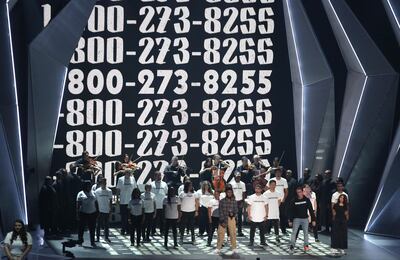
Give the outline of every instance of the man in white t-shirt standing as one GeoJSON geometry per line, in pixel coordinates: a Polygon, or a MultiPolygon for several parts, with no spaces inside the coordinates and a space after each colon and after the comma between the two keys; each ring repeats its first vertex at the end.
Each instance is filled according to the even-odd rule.
{"type": "Polygon", "coordinates": [[[238,216],[237,214],[238,221],[237,223],[238,237],[242,237],[245,235],[242,233],[243,213],[244,204],[244,200],[246,197],[246,187],[245,183],[241,181],[241,174],[240,172],[236,172],[234,178],[231,182],[232,187],[234,195],[238,205],[238,216]]]}
{"type": "Polygon", "coordinates": [[[124,176],[123,176],[118,179],[117,186],[117,193],[119,196],[119,203],[121,218],[122,227],[121,230],[121,234],[123,235],[129,231],[128,220],[128,205],[131,198],[132,193],[133,189],[137,188],[137,186],[136,182],[134,178],[131,174],[131,170],[124,170],[124,176]]]}
{"type": "Polygon", "coordinates": [[[268,190],[263,194],[267,200],[268,206],[268,215],[267,226],[267,230],[270,230],[272,226],[273,228],[274,226],[274,230],[276,238],[276,242],[278,243],[280,242],[279,235],[279,207],[281,203],[282,194],[277,191],[276,190],[276,181],[272,179],[269,182],[269,190],[268,190]]]}
{"type": "Polygon", "coordinates": [[[331,200],[332,210],[333,208],[333,207],[338,201],[339,196],[343,194],[347,197],[347,203],[349,203],[349,198],[348,194],[344,191],[344,183],[341,181],[337,181],[336,184],[336,192],[332,194],[331,200]]]}
{"type": "Polygon", "coordinates": [[[274,170],[275,173],[275,177],[270,180],[276,180],[276,191],[281,194],[281,202],[279,210],[280,217],[280,227],[283,234],[285,235],[287,234],[286,230],[288,223],[288,221],[286,211],[286,199],[288,195],[288,184],[286,179],[282,177],[282,170],[281,166],[274,170]]]}
{"type": "Polygon", "coordinates": [[[254,239],[256,228],[258,228],[260,232],[260,245],[266,246],[265,237],[265,225],[268,215],[268,202],[266,198],[262,193],[262,188],[258,183],[255,187],[255,193],[247,198],[246,201],[248,205],[247,209],[248,215],[250,222],[250,241],[249,246],[254,246],[254,239]]]}
{"type": "Polygon", "coordinates": [[[99,181],[99,183],[100,187],[96,189],[94,193],[98,203],[99,214],[97,218],[97,225],[96,230],[97,242],[99,241],[100,235],[100,230],[103,226],[104,230],[105,239],[108,243],[112,242],[109,239],[109,221],[112,199],[112,192],[108,187],[107,189],[106,183],[107,183],[105,178],[104,178],[99,181]]]}
{"type": "Polygon", "coordinates": [[[163,235],[164,229],[164,214],[163,203],[166,196],[168,192],[168,188],[167,183],[161,180],[162,179],[161,172],[157,170],[154,174],[155,179],[152,183],[152,191],[155,195],[156,209],[156,218],[154,222],[154,224],[152,228],[152,235],[155,235],[156,231],[156,227],[158,226],[160,230],[160,235],[163,235]]]}

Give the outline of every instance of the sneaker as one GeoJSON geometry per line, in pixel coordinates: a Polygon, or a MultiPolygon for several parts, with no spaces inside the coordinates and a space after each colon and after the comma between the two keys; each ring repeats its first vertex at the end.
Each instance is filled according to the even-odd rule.
{"type": "Polygon", "coordinates": [[[91,243],[91,245],[93,248],[97,248],[97,247],[96,243],[91,243]]]}
{"type": "Polygon", "coordinates": [[[264,241],[259,244],[262,246],[267,246],[267,243],[264,241]]]}
{"type": "Polygon", "coordinates": [[[315,242],[319,243],[321,241],[319,239],[315,239],[315,242]]]}
{"type": "Polygon", "coordinates": [[[107,243],[111,243],[111,240],[109,238],[105,238],[105,240],[107,243]]]}
{"type": "Polygon", "coordinates": [[[211,243],[207,243],[207,247],[211,247],[211,243]]]}
{"type": "Polygon", "coordinates": [[[241,231],[240,233],[238,233],[237,237],[244,237],[244,235],[241,231]]]}
{"type": "Polygon", "coordinates": [[[304,245],[304,251],[306,252],[310,250],[310,248],[307,244],[305,247],[304,245]]]}
{"type": "Polygon", "coordinates": [[[220,253],[220,249],[215,249],[214,252],[215,254],[219,255],[220,253]]]}
{"type": "Polygon", "coordinates": [[[255,246],[254,245],[254,242],[249,242],[248,246],[251,247],[255,246]]]}
{"type": "Polygon", "coordinates": [[[131,243],[131,247],[134,247],[134,243],[131,243]]]}
{"type": "Polygon", "coordinates": [[[178,244],[174,244],[174,249],[176,249],[180,246],[178,244]]]}

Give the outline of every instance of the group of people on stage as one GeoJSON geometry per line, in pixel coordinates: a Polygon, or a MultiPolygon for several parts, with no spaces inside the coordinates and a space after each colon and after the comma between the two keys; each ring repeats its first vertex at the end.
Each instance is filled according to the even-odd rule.
{"type": "Polygon", "coordinates": [[[177,157],[173,157],[163,173],[156,171],[152,182],[144,185],[144,189],[137,184],[134,172],[140,168],[126,155],[121,163],[117,163],[115,174],[117,182],[114,194],[107,186],[107,181],[101,174],[101,169],[95,165],[95,160],[85,152],[80,160],[71,165],[69,173],[64,169],[57,171],[57,178],[54,183],[51,177],[47,177],[40,196],[42,226],[46,232],[71,229],[74,224],[70,218],[77,220],[78,228],[78,243],[82,245],[84,229],[88,227],[91,245],[95,246],[101,235],[100,229],[104,229],[104,240],[110,243],[109,234],[109,220],[113,201],[119,208],[121,219],[121,235],[129,234],[132,246],[138,246],[149,241],[158,228],[160,235],[164,236],[164,246],[168,247],[169,232],[172,231],[174,248],[178,246],[178,235],[181,244],[189,233],[190,243],[195,243],[195,221],[198,225],[198,236],[207,236],[207,245],[212,247],[213,235],[217,231],[216,251],[218,254],[224,243],[224,236],[228,232],[232,249],[236,252],[236,236],[244,236],[242,231],[244,222],[250,226],[250,246],[254,245],[255,232],[259,230],[260,244],[266,246],[265,236],[273,229],[276,243],[280,243],[280,229],[282,235],[286,235],[288,226],[293,228],[290,240],[290,251],[294,249],[299,230],[303,230],[305,251],[309,250],[308,230],[311,230],[318,243],[318,231],[323,225],[328,233],[332,227],[331,246],[334,254],[343,254],[347,246],[347,223],[349,216],[348,196],[344,189],[344,184],[342,180],[333,181],[331,171],[327,170],[323,175],[317,173],[313,179],[308,168],[304,169],[303,178],[296,180],[291,170],[285,170],[280,164],[280,158],[275,158],[271,166],[264,165],[260,157],[255,155],[252,162],[244,156],[241,165],[237,168],[231,181],[227,182],[224,176],[229,165],[218,155],[206,159],[199,175],[200,184],[197,190],[186,172],[187,168],[180,165],[177,157]],[[50,205],[55,208],[62,206],[63,217],[58,218],[52,214],[50,205]],[[77,181],[83,182],[83,189],[76,191],[77,181]],[[93,182],[95,175],[98,181],[93,182]]]}

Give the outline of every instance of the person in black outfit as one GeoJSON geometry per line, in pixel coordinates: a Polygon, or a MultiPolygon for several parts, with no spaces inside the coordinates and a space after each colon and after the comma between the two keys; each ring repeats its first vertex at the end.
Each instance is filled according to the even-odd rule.
{"type": "Polygon", "coordinates": [[[345,254],[345,249],[349,248],[348,247],[347,230],[347,224],[349,217],[348,204],[346,195],[343,194],[338,197],[338,203],[334,204],[332,213],[333,217],[333,221],[331,239],[331,246],[332,250],[339,250],[339,253],[343,255],[345,254]]]}
{"type": "Polygon", "coordinates": [[[289,207],[289,226],[293,226],[291,237],[290,246],[290,251],[293,252],[296,240],[296,235],[299,228],[302,227],[304,236],[304,251],[309,251],[308,236],[308,227],[309,225],[308,214],[310,214],[312,222],[312,226],[315,227],[316,223],[316,219],[312,205],[310,199],[304,196],[303,189],[302,187],[296,187],[296,198],[290,202],[289,207]]]}
{"type": "Polygon", "coordinates": [[[39,198],[39,202],[40,224],[44,231],[44,236],[46,237],[50,235],[54,235],[57,231],[56,224],[56,220],[57,214],[56,216],[58,206],[57,195],[56,191],[52,185],[53,181],[50,176],[46,176],[45,182],[40,191],[39,198]]]}
{"type": "Polygon", "coordinates": [[[298,184],[300,186],[302,186],[306,184],[310,185],[312,179],[311,178],[311,172],[309,168],[305,168],[303,172],[303,178],[299,179],[298,184]]]}
{"type": "Polygon", "coordinates": [[[320,199],[318,202],[318,207],[320,210],[320,214],[321,226],[325,226],[325,232],[329,233],[330,231],[331,224],[332,220],[331,205],[331,197],[333,193],[336,188],[336,185],[332,178],[332,173],[329,169],[324,172],[324,179],[321,186],[321,192],[320,199]]]}
{"type": "Polygon", "coordinates": [[[174,156],[171,160],[171,164],[166,167],[164,171],[164,181],[167,183],[168,187],[173,186],[176,192],[177,192],[179,187],[182,183],[181,181],[181,177],[185,176],[185,174],[184,170],[178,163],[178,157],[174,156]]]}
{"type": "Polygon", "coordinates": [[[210,183],[212,183],[212,169],[211,171],[212,163],[212,158],[207,158],[204,163],[203,165],[203,169],[200,171],[199,175],[200,183],[206,181],[210,183]]]}
{"type": "Polygon", "coordinates": [[[240,172],[241,176],[241,180],[245,183],[246,187],[246,194],[249,195],[253,194],[253,184],[252,186],[253,172],[250,168],[250,164],[248,158],[244,156],[243,158],[242,156],[242,165],[237,168],[237,172],[240,172]]]}
{"type": "Polygon", "coordinates": [[[289,168],[287,171],[286,169],[286,174],[285,174],[288,186],[288,195],[286,199],[286,200],[290,202],[291,201],[295,198],[296,194],[297,181],[293,176],[293,174],[291,170],[289,168]]]}

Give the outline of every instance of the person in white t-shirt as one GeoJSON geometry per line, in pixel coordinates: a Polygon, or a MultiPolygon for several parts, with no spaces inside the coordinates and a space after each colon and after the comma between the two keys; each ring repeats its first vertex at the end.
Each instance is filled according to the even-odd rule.
{"type": "Polygon", "coordinates": [[[135,180],[133,176],[131,175],[132,171],[130,170],[124,170],[124,176],[123,176],[118,179],[117,186],[117,193],[119,199],[119,203],[121,218],[121,225],[122,223],[121,234],[124,235],[129,230],[128,219],[128,207],[127,209],[128,204],[131,199],[131,196],[133,189],[137,188],[137,185],[135,180]]]}
{"type": "Polygon", "coordinates": [[[331,200],[332,210],[333,208],[333,207],[338,201],[339,196],[342,194],[344,194],[347,198],[347,203],[349,203],[349,198],[348,194],[344,191],[344,183],[341,181],[337,181],[336,184],[336,192],[332,194],[331,200]]]}
{"type": "Polygon", "coordinates": [[[139,188],[135,188],[132,193],[131,198],[131,199],[128,204],[129,214],[130,212],[128,222],[130,223],[131,227],[130,232],[130,236],[131,246],[134,246],[135,238],[135,232],[136,234],[136,243],[138,248],[140,245],[141,240],[142,226],[144,222],[144,205],[139,188]]]}
{"type": "Polygon", "coordinates": [[[151,242],[150,237],[151,230],[152,228],[152,224],[156,218],[157,217],[156,204],[155,195],[152,191],[152,185],[150,184],[146,184],[145,187],[145,191],[141,196],[142,201],[143,199],[144,209],[144,223],[142,231],[143,241],[144,242],[151,242]]]}
{"type": "Polygon", "coordinates": [[[4,248],[5,254],[7,258],[13,260],[15,259],[22,260],[26,258],[32,248],[32,238],[30,234],[26,231],[25,226],[22,220],[16,220],[14,226],[13,231],[8,233],[7,234],[4,240],[4,248]]]}
{"type": "Polygon", "coordinates": [[[184,189],[184,185],[186,182],[190,182],[190,177],[188,176],[184,176],[183,178],[183,182],[178,188],[177,193],[178,197],[180,193],[181,195],[181,191],[182,193],[184,189]]]}
{"type": "Polygon", "coordinates": [[[211,248],[211,244],[215,230],[218,229],[219,221],[219,208],[220,192],[218,191],[214,191],[214,198],[209,201],[208,210],[208,220],[210,229],[208,233],[208,237],[207,246],[211,248]]]}
{"type": "Polygon", "coordinates": [[[176,193],[174,186],[170,186],[168,190],[168,194],[166,198],[165,197],[163,203],[164,207],[165,219],[164,242],[164,247],[168,249],[168,234],[170,227],[172,230],[174,242],[174,248],[178,248],[177,237],[177,223],[179,222],[181,215],[181,203],[179,198],[175,195],[176,193]]]}
{"type": "Polygon", "coordinates": [[[282,169],[283,168],[279,167],[274,170],[275,174],[275,177],[270,180],[276,180],[276,191],[281,194],[281,202],[279,211],[280,213],[280,227],[283,234],[287,234],[286,229],[288,225],[288,221],[286,211],[286,199],[288,195],[288,184],[286,179],[282,177],[282,169]]]}
{"type": "Polygon", "coordinates": [[[204,232],[209,232],[208,217],[208,208],[209,202],[213,197],[213,192],[211,188],[211,184],[207,181],[203,181],[201,184],[201,189],[197,190],[197,195],[199,199],[199,234],[198,234],[201,238],[204,234],[204,232]]]}
{"type": "Polygon", "coordinates": [[[256,228],[258,228],[260,232],[260,245],[266,246],[265,237],[265,223],[267,219],[268,215],[268,202],[266,198],[262,193],[263,189],[258,183],[255,187],[255,193],[247,198],[246,201],[248,205],[247,209],[248,213],[248,217],[250,221],[250,241],[249,246],[254,246],[254,239],[256,228]]]}
{"type": "MultiPolygon", "coordinates": [[[[314,214],[316,217],[316,219],[318,219],[317,214],[317,202],[316,193],[312,191],[311,187],[307,184],[304,184],[303,186],[303,190],[304,196],[310,199],[314,213],[314,214]]],[[[318,235],[318,224],[314,226],[311,225],[309,226],[312,231],[313,231],[314,237],[316,242],[319,242],[318,235]]],[[[309,213],[309,221],[311,224],[311,218],[309,213]]]]}
{"type": "Polygon", "coordinates": [[[266,199],[267,199],[268,207],[268,216],[267,225],[266,229],[268,234],[272,226],[274,229],[275,234],[276,238],[276,242],[278,243],[280,242],[279,235],[279,218],[280,214],[279,207],[281,203],[282,194],[277,191],[276,190],[276,181],[272,179],[269,182],[269,190],[268,190],[263,194],[266,199]]]}
{"type": "Polygon", "coordinates": [[[246,199],[246,187],[245,183],[241,181],[241,174],[240,172],[236,172],[234,178],[230,183],[232,187],[234,194],[236,200],[238,205],[238,221],[237,225],[238,237],[243,237],[244,235],[242,232],[243,215],[244,201],[245,197],[246,199]]]}
{"type": "Polygon", "coordinates": [[[92,247],[96,247],[95,240],[95,232],[97,215],[96,198],[94,193],[91,189],[91,181],[84,181],[83,186],[83,190],[78,193],[76,200],[78,225],[78,244],[82,245],[83,241],[83,234],[86,226],[88,226],[89,231],[90,235],[90,240],[92,247]]]}
{"type": "Polygon", "coordinates": [[[164,229],[164,220],[163,203],[168,191],[168,187],[166,182],[162,181],[162,177],[161,172],[157,171],[153,174],[155,179],[152,183],[152,191],[155,195],[156,207],[156,218],[154,222],[154,224],[152,228],[152,235],[155,235],[156,231],[156,227],[158,226],[160,231],[160,235],[163,235],[164,229]]]}
{"type": "Polygon", "coordinates": [[[189,229],[191,233],[191,240],[193,245],[195,242],[194,225],[195,219],[198,215],[199,201],[198,194],[194,192],[192,184],[189,180],[184,185],[184,189],[179,195],[181,202],[181,211],[182,217],[180,223],[180,242],[183,243],[183,239],[184,233],[185,228],[189,229]]]}
{"type": "Polygon", "coordinates": [[[99,186],[101,186],[94,191],[97,200],[99,212],[99,214],[97,218],[97,226],[96,230],[97,242],[99,241],[100,235],[100,230],[103,226],[104,230],[105,241],[106,241],[110,243],[109,236],[109,221],[111,208],[112,198],[112,193],[111,189],[107,188],[107,180],[104,178],[99,181],[99,186]]]}

